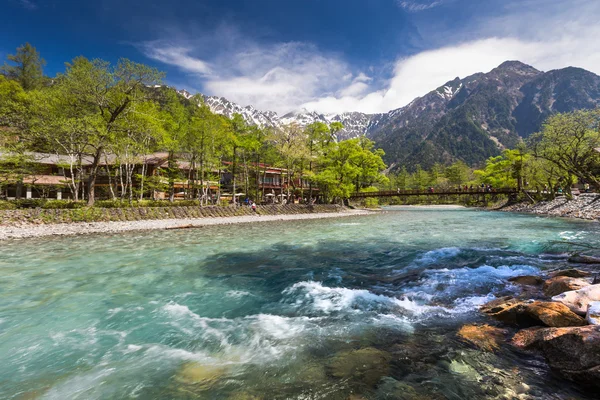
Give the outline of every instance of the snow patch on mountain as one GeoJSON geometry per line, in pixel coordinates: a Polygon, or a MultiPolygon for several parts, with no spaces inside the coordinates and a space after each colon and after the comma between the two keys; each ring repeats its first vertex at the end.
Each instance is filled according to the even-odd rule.
{"type": "MultiPolygon", "coordinates": [[[[235,114],[240,114],[247,123],[263,127],[281,128],[286,125],[293,124],[297,124],[303,127],[307,126],[315,122],[321,122],[328,125],[334,122],[340,122],[344,125],[344,129],[337,134],[337,140],[344,140],[358,137],[369,134],[373,128],[377,127],[382,118],[385,114],[368,114],[357,112],[347,112],[339,114],[324,114],[303,109],[280,116],[276,113],[272,111],[261,111],[256,109],[252,106],[241,106],[222,97],[210,96],[203,96],[205,104],[210,108],[212,112],[226,116],[230,118],[235,114]]],[[[180,93],[188,98],[187,95],[180,91],[180,93]]]]}

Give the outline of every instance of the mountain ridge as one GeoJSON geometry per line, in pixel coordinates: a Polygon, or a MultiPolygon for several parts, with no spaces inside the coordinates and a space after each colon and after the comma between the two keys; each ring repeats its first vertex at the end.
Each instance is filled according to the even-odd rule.
{"type": "MultiPolygon", "coordinates": [[[[248,123],[277,128],[290,123],[297,123],[302,126],[315,122],[330,123],[336,121],[342,122],[346,128],[338,134],[338,141],[365,135],[374,140],[386,153],[385,160],[389,165],[414,167],[418,164],[426,168],[438,162],[445,163],[461,160],[471,164],[479,164],[491,156],[497,155],[505,148],[513,147],[522,139],[539,130],[544,120],[553,113],[600,107],[600,76],[581,68],[569,67],[544,72],[519,61],[509,59],[487,73],[479,72],[463,78],[458,77],[415,99],[405,106],[385,113],[369,114],[358,112],[348,112],[337,114],[325,114],[314,111],[300,110],[280,116],[275,112],[258,110],[252,106],[241,106],[222,97],[202,95],[204,101],[212,111],[230,117],[235,113],[241,114],[248,123]]],[[[180,91],[183,95],[192,96],[188,92],[180,91]]]]}

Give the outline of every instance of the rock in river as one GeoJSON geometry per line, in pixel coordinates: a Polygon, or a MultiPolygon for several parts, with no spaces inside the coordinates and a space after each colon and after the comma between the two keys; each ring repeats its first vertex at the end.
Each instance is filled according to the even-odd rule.
{"type": "Polygon", "coordinates": [[[591,285],[578,290],[565,292],[552,298],[555,301],[561,302],[574,312],[581,315],[587,315],[588,306],[591,302],[600,301],[600,284],[595,285],[591,285]]]}
{"type": "Polygon", "coordinates": [[[564,270],[560,270],[555,272],[551,274],[551,277],[555,277],[564,276],[574,278],[583,278],[591,276],[591,273],[577,269],[568,269],[564,270]]]}
{"type": "Polygon", "coordinates": [[[190,385],[201,390],[205,390],[210,388],[215,385],[218,381],[226,372],[226,367],[217,365],[208,365],[192,362],[188,362],[183,364],[175,378],[176,381],[184,385],[190,385]]]}
{"type": "Polygon", "coordinates": [[[525,276],[521,276],[513,277],[507,280],[515,284],[523,285],[528,286],[535,286],[540,285],[544,282],[542,278],[538,276],[526,275],[525,276]]]}
{"type": "Polygon", "coordinates": [[[481,349],[487,351],[494,351],[499,348],[499,344],[504,338],[507,332],[505,330],[487,325],[464,325],[458,332],[459,337],[481,349]]]}
{"type": "Polygon", "coordinates": [[[589,256],[581,255],[575,255],[570,257],[568,261],[572,263],[589,264],[600,264],[600,257],[589,256]]]}
{"type": "Polygon", "coordinates": [[[551,278],[544,283],[544,294],[549,297],[552,297],[568,291],[577,290],[590,285],[590,283],[582,279],[565,276],[558,276],[551,278]]]}
{"type": "Polygon", "coordinates": [[[337,354],[330,359],[327,365],[327,373],[337,379],[349,379],[355,382],[360,382],[368,386],[375,386],[380,380],[380,379],[388,374],[391,357],[388,353],[382,351],[374,348],[369,347],[356,350],[344,351],[337,354]]]}
{"type": "Polygon", "coordinates": [[[589,302],[586,318],[589,324],[594,325],[600,325],[600,303],[599,301],[589,302]]]}
{"type": "Polygon", "coordinates": [[[540,351],[545,357],[551,367],[562,375],[569,379],[600,388],[600,326],[585,326],[583,327],[555,328],[534,328],[522,330],[516,334],[512,341],[515,346],[523,349],[540,351]]]}
{"type": "Polygon", "coordinates": [[[482,306],[481,311],[486,314],[502,322],[524,328],[535,326],[563,327],[570,326],[579,326],[586,325],[586,321],[582,318],[571,311],[568,307],[561,303],[553,302],[534,301],[534,302],[518,300],[510,297],[505,297],[493,301],[482,306]]]}

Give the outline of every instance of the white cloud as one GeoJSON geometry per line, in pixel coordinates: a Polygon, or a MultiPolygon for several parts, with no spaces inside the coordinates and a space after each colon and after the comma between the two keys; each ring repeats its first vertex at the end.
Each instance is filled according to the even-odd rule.
{"type": "Polygon", "coordinates": [[[441,0],[421,0],[417,1],[415,0],[411,1],[397,0],[397,4],[402,8],[410,12],[418,12],[426,10],[442,5],[445,2],[441,0]]]}
{"type": "Polygon", "coordinates": [[[475,29],[477,35],[487,37],[420,53],[396,61],[393,75],[384,89],[358,95],[344,92],[339,97],[328,95],[304,104],[304,108],[329,113],[335,113],[343,111],[384,112],[404,106],[417,97],[422,96],[458,76],[462,78],[478,72],[487,72],[507,60],[519,60],[542,70],[548,70],[574,66],[600,74],[600,26],[594,22],[595,16],[600,14],[600,2],[587,0],[573,0],[568,6],[561,0],[523,0],[518,8],[513,5],[507,8],[507,13],[481,22],[475,29]],[[517,31],[521,38],[515,36],[517,31]]]}
{"type": "Polygon", "coordinates": [[[36,10],[38,7],[36,3],[34,1],[30,0],[16,0],[21,6],[29,10],[36,10]]]}
{"type": "MultiPolygon", "coordinates": [[[[486,72],[507,60],[520,60],[542,70],[576,66],[600,74],[600,26],[593,21],[593,17],[600,14],[600,2],[585,0],[573,0],[574,9],[565,6],[563,0],[522,0],[518,7],[508,2],[504,13],[468,27],[469,36],[477,39],[422,52],[412,56],[395,60],[392,76],[384,80],[371,78],[378,70],[369,69],[369,76],[362,71],[356,71],[338,54],[329,54],[308,43],[292,42],[261,45],[251,41],[232,29],[222,29],[216,34],[194,44],[188,41],[152,42],[143,44],[141,48],[148,57],[177,67],[199,77],[203,93],[225,97],[243,105],[252,105],[259,109],[276,111],[281,114],[303,107],[325,113],[337,113],[347,111],[360,111],[370,113],[384,112],[401,107],[458,76],[462,78],[477,72],[486,72]],[[212,58],[200,56],[217,52],[212,58]]],[[[436,6],[439,1],[418,1],[422,5],[436,6]]],[[[404,3],[418,4],[413,1],[404,3]]]]}
{"type": "Polygon", "coordinates": [[[162,62],[166,64],[173,65],[185,71],[202,75],[208,75],[211,73],[211,69],[208,63],[200,59],[190,56],[191,49],[185,47],[173,46],[168,43],[157,41],[144,43],[141,47],[146,56],[152,59],[162,62]]]}

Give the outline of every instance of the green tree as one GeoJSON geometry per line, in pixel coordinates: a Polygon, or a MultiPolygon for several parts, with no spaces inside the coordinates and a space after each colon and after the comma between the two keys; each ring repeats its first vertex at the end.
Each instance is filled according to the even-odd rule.
{"type": "Polygon", "coordinates": [[[130,118],[130,114],[136,112],[136,105],[149,100],[147,88],[159,82],[163,75],[153,68],[123,59],[114,66],[103,60],[89,60],[83,57],[79,57],[67,64],[66,74],[59,76],[50,89],[41,92],[37,97],[35,124],[34,130],[36,139],[45,142],[46,146],[54,148],[63,147],[66,152],[80,159],[84,157],[89,159],[87,170],[87,191],[89,206],[94,205],[96,181],[101,163],[107,150],[130,132],[141,119],[130,118]]]}
{"type": "MultiPolygon", "coordinates": [[[[29,102],[29,98],[19,83],[8,79],[2,75],[0,75],[0,127],[17,128],[24,129],[27,121],[27,117],[26,115],[29,102]]],[[[2,139],[0,136],[0,144],[2,143],[2,139]]]]}
{"type": "Polygon", "coordinates": [[[322,167],[316,177],[318,184],[329,199],[342,201],[350,196],[353,191],[370,186],[376,182],[384,182],[388,179],[382,175],[385,165],[381,158],[384,153],[380,150],[373,150],[373,142],[365,137],[343,141],[335,144],[329,152],[323,156],[322,167]]]}
{"type": "Polygon", "coordinates": [[[489,158],[486,162],[486,167],[482,170],[475,170],[474,174],[478,177],[480,182],[491,185],[496,188],[514,188],[519,187],[519,181],[523,181],[524,164],[529,160],[529,155],[525,154],[520,150],[505,150],[501,156],[493,157],[489,158]]]}
{"type": "MultiPolygon", "coordinates": [[[[308,171],[309,191],[308,198],[313,199],[313,192],[314,170],[315,164],[318,159],[323,153],[323,149],[331,140],[332,135],[331,128],[324,123],[320,122],[314,122],[306,127],[305,130],[307,140],[308,164],[309,169],[308,171]]],[[[334,125],[334,129],[337,129],[337,125],[334,125]]],[[[340,124],[335,122],[332,124],[340,124]]]]}
{"type": "Polygon", "coordinates": [[[540,132],[533,135],[530,140],[530,145],[536,157],[549,161],[568,174],[574,176],[600,190],[600,153],[598,149],[600,145],[600,110],[589,111],[585,110],[561,114],[557,114],[549,118],[540,132]]]}
{"type": "Polygon", "coordinates": [[[446,168],[445,175],[451,185],[461,185],[465,183],[469,180],[470,168],[462,161],[457,161],[451,165],[446,168]]]}
{"type": "Polygon", "coordinates": [[[272,138],[276,146],[278,152],[281,158],[281,165],[287,170],[286,186],[287,198],[290,199],[291,191],[295,184],[294,182],[296,175],[301,174],[303,160],[308,157],[308,151],[307,147],[306,136],[303,130],[298,124],[289,124],[275,131],[272,138]]]}
{"type": "Polygon", "coordinates": [[[7,56],[8,61],[13,65],[6,63],[0,68],[0,72],[9,79],[19,82],[23,89],[27,91],[40,88],[44,83],[43,67],[45,64],[45,60],[41,58],[35,47],[32,46],[28,42],[17,48],[16,54],[11,54],[7,56]]]}

